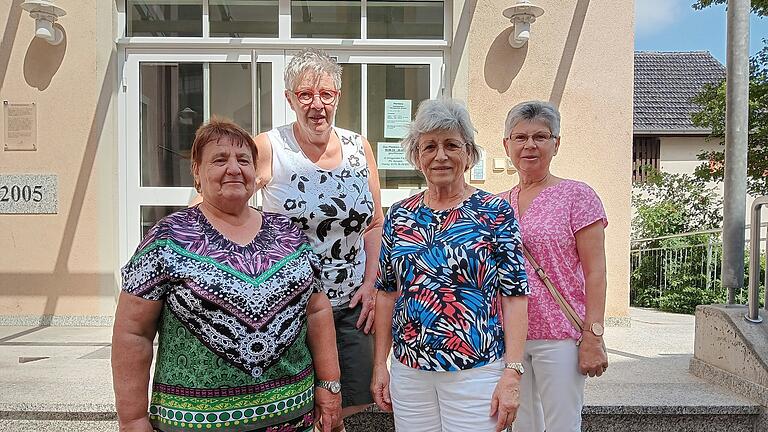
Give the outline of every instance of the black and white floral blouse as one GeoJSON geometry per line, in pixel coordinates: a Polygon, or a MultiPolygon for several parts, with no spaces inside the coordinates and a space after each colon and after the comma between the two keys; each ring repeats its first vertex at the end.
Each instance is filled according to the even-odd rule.
{"type": "Polygon", "coordinates": [[[333,306],[343,305],[349,301],[361,284],[364,276],[366,255],[364,251],[362,235],[372,218],[374,205],[368,182],[369,173],[361,135],[334,126],[334,131],[341,141],[342,163],[332,170],[322,169],[306,157],[295,139],[292,123],[272,130],[268,134],[272,148],[272,180],[262,189],[264,210],[285,214],[304,230],[321,261],[323,286],[333,306]]]}

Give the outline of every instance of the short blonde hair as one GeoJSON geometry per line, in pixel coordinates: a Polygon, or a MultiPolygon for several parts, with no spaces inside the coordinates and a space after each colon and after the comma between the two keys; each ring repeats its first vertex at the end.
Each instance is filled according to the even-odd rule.
{"type": "Polygon", "coordinates": [[[329,75],[332,79],[338,91],[341,87],[342,67],[337,63],[335,59],[327,55],[324,51],[313,48],[307,48],[302,50],[293,57],[285,68],[284,75],[284,81],[286,90],[293,91],[298,82],[306,72],[312,71],[318,76],[325,74],[329,75]]]}

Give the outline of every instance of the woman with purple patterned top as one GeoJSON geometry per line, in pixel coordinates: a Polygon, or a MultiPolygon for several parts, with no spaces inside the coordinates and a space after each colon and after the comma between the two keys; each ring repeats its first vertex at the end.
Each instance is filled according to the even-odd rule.
{"type": "Polygon", "coordinates": [[[323,432],[329,432],[340,416],[341,397],[329,391],[316,392],[314,387],[340,379],[331,304],[319,285],[320,265],[303,232],[286,216],[256,210],[246,205],[256,189],[256,145],[248,133],[233,123],[215,119],[199,128],[192,147],[192,171],[203,202],[164,218],[150,230],[122,271],[123,285],[116,314],[113,336],[112,363],[117,412],[121,431],[185,431],[211,429],[234,431],[284,432],[312,432],[316,420],[323,432]],[[151,401],[147,399],[154,336],[159,334],[151,401]]]}

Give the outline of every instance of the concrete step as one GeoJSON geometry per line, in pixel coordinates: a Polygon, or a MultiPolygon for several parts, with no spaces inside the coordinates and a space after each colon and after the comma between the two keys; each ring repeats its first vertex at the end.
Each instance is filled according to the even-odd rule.
{"type": "Polygon", "coordinates": [[[116,421],[81,421],[59,420],[18,420],[0,419],[0,431],[7,432],[72,432],[76,431],[81,432],[115,432],[119,429],[116,421]]]}
{"type": "MultiPolygon", "coordinates": [[[[761,413],[760,405],[744,397],[750,395],[740,391],[723,389],[689,373],[694,341],[694,317],[632,308],[632,327],[610,327],[605,330],[610,366],[606,374],[599,378],[588,378],[585,394],[584,431],[662,432],[768,432],[768,416],[761,413]]],[[[68,328],[62,327],[32,328],[0,327],[0,432],[31,431],[116,431],[111,375],[109,366],[111,328],[68,328]]],[[[384,432],[393,430],[391,415],[379,412],[367,412],[350,419],[348,432],[384,432]]]]}
{"type": "MultiPolygon", "coordinates": [[[[618,407],[614,406],[602,407],[589,406],[584,408],[582,432],[737,432],[764,432],[768,430],[758,426],[761,410],[755,406],[743,406],[721,407],[714,411],[711,407],[675,407],[665,406],[661,407],[637,406],[618,407]]],[[[346,423],[348,432],[395,432],[391,414],[379,412],[365,412],[348,419],[346,423]]]]}
{"type": "MultiPolygon", "coordinates": [[[[768,416],[761,414],[761,407],[753,405],[713,406],[586,406],[584,410],[582,432],[588,432],[764,432],[768,430],[768,416]]],[[[114,412],[91,406],[81,406],[79,411],[56,411],[64,407],[59,406],[37,411],[0,409],[0,431],[7,432],[91,431],[97,432],[118,430],[114,412]]],[[[347,432],[395,432],[391,414],[373,410],[355,415],[346,421],[347,432]]]]}

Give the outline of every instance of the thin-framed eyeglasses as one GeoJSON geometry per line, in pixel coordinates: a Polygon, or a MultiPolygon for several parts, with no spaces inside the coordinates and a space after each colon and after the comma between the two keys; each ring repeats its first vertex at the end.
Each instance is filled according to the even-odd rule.
{"type": "Polygon", "coordinates": [[[439,148],[442,147],[444,152],[451,155],[456,154],[464,150],[466,143],[461,142],[457,141],[446,141],[441,145],[433,141],[429,141],[418,146],[419,154],[428,157],[433,156],[437,153],[439,148]]]}
{"type": "Polygon", "coordinates": [[[530,135],[523,133],[514,133],[509,136],[506,140],[511,140],[514,144],[522,145],[526,144],[529,140],[533,140],[533,142],[537,145],[543,144],[549,140],[557,137],[550,133],[546,132],[537,132],[536,134],[530,135]]]}
{"type": "Polygon", "coordinates": [[[296,97],[301,104],[305,105],[309,105],[313,103],[315,97],[319,97],[321,102],[325,105],[331,105],[337,101],[339,92],[335,90],[325,89],[321,89],[323,90],[315,91],[305,90],[293,92],[296,97]]]}

